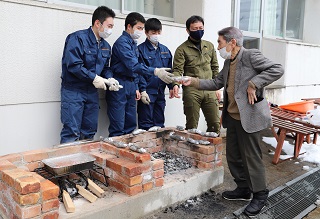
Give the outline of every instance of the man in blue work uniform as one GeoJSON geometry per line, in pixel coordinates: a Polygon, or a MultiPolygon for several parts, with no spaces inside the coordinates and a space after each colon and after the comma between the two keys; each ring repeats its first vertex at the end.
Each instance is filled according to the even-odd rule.
{"type": "Polygon", "coordinates": [[[112,71],[115,77],[123,87],[119,92],[114,92],[106,91],[106,100],[108,105],[107,112],[110,121],[109,130],[109,137],[131,133],[136,127],[136,100],[141,98],[138,87],[139,79],[138,74],[145,75],[145,74],[152,75],[157,75],[160,79],[166,83],[172,83],[171,73],[167,72],[165,68],[161,68],[149,67],[142,63],[139,63],[139,54],[136,41],[143,33],[145,20],[143,16],[136,12],[129,13],[125,20],[125,30],[119,38],[115,42],[112,49],[111,64],[112,71]]]}
{"type": "Polygon", "coordinates": [[[78,31],[71,34],[66,38],[62,60],[62,67],[61,102],[61,120],[63,127],[60,135],[62,143],[85,139],[93,139],[97,129],[99,106],[99,101],[98,88],[106,90],[108,84],[110,92],[119,90],[119,82],[112,78],[112,73],[109,65],[109,61],[111,54],[111,48],[107,41],[103,40],[112,33],[112,29],[114,25],[114,19],[115,15],[114,11],[104,6],[100,6],[94,12],[92,18],[92,26],[87,29],[78,31]]]}
{"type": "MultiPolygon", "coordinates": [[[[141,93],[141,98],[138,102],[138,128],[147,130],[154,126],[164,127],[165,118],[164,113],[166,103],[165,98],[165,92],[166,84],[157,77],[158,76],[151,75],[141,75],[140,78],[139,88],[141,93]]],[[[139,60],[140,62],[152,67],[161,67],[172,68],[172,56],[170,50],[165,46],[159,43],[161,35],[162,29],[162,25],[160,21],[156,18],[151,18],[146,21],[145,26],[145,33],[147,38],[144,43],[143,43],[138,46],[139,52],[139,60]]],[[[170,94],[169,98],[172,98],[173,96],[172,84],[168,84],[170,94]]]]}

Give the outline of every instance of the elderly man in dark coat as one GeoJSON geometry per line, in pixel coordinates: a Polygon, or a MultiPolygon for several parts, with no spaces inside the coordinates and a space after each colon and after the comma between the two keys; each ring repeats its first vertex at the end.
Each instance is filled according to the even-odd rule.
{"type": "Polygon", "coordinates": [[[243,46],[243,36],[240,30],[234,27],[228,27],[218,31],[218,49],[221,57],[225,59],[223,68],[215,79],[205,79],[191,78],[182,84],[186,86],[192,86],[202,90],[218,90],[224,87],[224,99],[222,117],[222,121],[223,127],[227,128],[226,147],[226,155],[229,168],[232,175],[237,186],[236,190],[223,192],[222,195],[225,199],[232,200],[252,200],[245,209],[244,213],[250,217],[259,214],[262,209],[265,205],[269,192],[266,185],[265,168],[262,159],[262,155],[260,147],[261,135],[261,130],[271,127],[272,123],[268,103],[265,97],[264,87],[279,79],[284,73],[282,66],[271,61],[262,55],[260,51],[255,49],[245,49],[243,46]]]}

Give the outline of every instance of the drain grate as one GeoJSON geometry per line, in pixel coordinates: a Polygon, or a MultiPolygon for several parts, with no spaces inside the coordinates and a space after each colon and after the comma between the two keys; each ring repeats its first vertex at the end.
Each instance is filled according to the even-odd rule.
{"type": "MultiPolygon", "coordinates": [[[[319,199],[320,195],[320,168],[317,168],[299,177],[272,191],[269,196],[267,202],[266,206],[261,213],[253,218],[260,219],[296,219],[304,217],[306,215],[316,207],[314,203],[319,199]]],[[[234,215],[239,219],[245,219],[249,218],[242,213],[245,207],[243,207],[234,212],[234,215]]]]}

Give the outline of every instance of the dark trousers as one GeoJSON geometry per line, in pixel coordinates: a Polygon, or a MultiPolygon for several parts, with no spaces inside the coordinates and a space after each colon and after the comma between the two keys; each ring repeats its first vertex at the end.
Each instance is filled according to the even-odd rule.
{"type": "Polygon", "coordinates": [[[165,97],[164,93],[159,92],[158,94],[149,94],[150,101],[149,105],[144,104],[142,101],[138,101],[138,105],[137,109],[138,115],[138,127],[141,129],[149,130],[148,129],[154,126],[164,127],[165,118],[164,115],[165,106],[166,104],[165,97]]]}
{"type": "Polygon", "coordinates": [[[120,78],[116,78],[119,82],[119,84],[123,85],[123,88],[118,91],[112,91],[106,90],[107,114],[110,120],[109,131],[109,135],[110,137],[123,135],[131,133],[137,126],[136,121],[136,99],[135,101],[136,93],[136,86],[134,81],[124,80],[120,78]]]}
{"type": "Polygon", "coordinates": [[[246,187],[250,188],[254,192],[258,192],[266,189],[266,185],[265,170],[264,164],[262,160],[262,154],[260,146],[261,142],[261,132],[247,133],[243,128],[240,121],[234,119],[227,114],[227,125],[226,148],[226,156],[228,165],[231,173],[238,187],[246,187]]]}
{"type": "Polygon", "coordinates": [[[63,127],[60,136],[61,138],[60,143],[64,143],[71,142],[84,139],[92,139],[97,131],[99,108],[99,98],[97,89],[69,89],[62,87],[61,90],[61,120],[63,127]]]}

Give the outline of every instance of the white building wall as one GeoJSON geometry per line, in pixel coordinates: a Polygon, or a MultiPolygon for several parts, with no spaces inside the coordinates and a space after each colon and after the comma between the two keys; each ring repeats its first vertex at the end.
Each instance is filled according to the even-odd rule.
{"type": "MultiPolygon", "coordinates": [[[[60,88],[61,58],[65,39],[68,34],[77,30],[88,28],[91,24],[92,10],[80,9],[37,1],[25,0],[16,0],[6,1],[0,0],[1,15],[0,24],[0,31],[2,50],[0,57],[1,62],[0,99],[0,156],[5,154],[49,147],[59,143],[61,126],[60,119],[60,88]]],[[[176,7],[179,12],[175,12],[183,24],[164,22],[162,43],[169,47],[173,55],[175,50],[187,37],[184,22],[191,15],[200,13],[206,19],[206,39],[216,42],[217,26],[230,26],[231,0],[207,0],[196,4],[193,0],[188,2],[177,0],[176,7]],[[198,9],[194,5],[200,5],[198,9]],[[194,8],[196,13],[192,13],[194,8]]],[[[185,125],[181,99],[168,100],[166,111],[166,126],[185,125]]],[[[95,138],[108,135],[107,129],[109,122],[106,113],[106,104],[104,98],[104,92],[101,91],[99,122],[98,132],[95,138]]],[[[119,15],[115,20],[115,27],[112,34],[108,39],[111,46],[124,29],[124,15],[119,15]]],[[[201,117],[199,128],[203,129],[205,123],[201,117]]],[[[138,42],[143,42],[143,38],[138,42]]]]}
{"type": "Polygon", "coordinates": [[[319,14],[320,8],[320,1],[318,0],[306,0],[305,3],[304,25],[303,36],[303,42],[316,44],[320,44],[320,39],[319,34],[320,36],[320,30],[318,27],[318,22],[320,19],[320,12],[319,14]]]}
{"type": "Polygon", "coordinates": [[[265,56],[283,65],[285,72],[284,76],[279,80],[268,87],[267,96],[269,101],[278,105],[301,101],[302,98],[319,98],[320,90],[320,46],[305,43],[263,38],[262,51],[265,56]]]}

